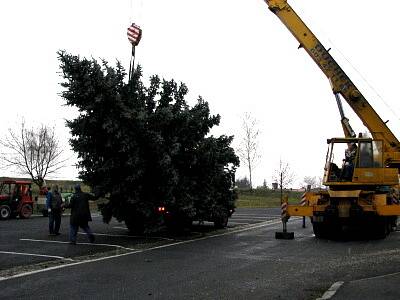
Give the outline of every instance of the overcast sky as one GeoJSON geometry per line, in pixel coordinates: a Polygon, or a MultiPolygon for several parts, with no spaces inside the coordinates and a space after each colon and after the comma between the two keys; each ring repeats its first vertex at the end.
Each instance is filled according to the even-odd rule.
{"type": "MultiPolygon", "coordinates": [[[[143,37],[137,49],[137,60],[143,67],[145,79],[154,74],[186,83],[190,91],[188,102],[194,104],[199,94],[210,103],[212,113],[222,115],[221,125],[211,133],[234,135],[239,139],[241,115],[247,111],[259,120],[261,155],[261,159],[255,170],[255,183],[260,186],[265,178],[270,185],[272,174],[281,159],[289,163],[297,179],[295,186],[299,186],[305,176],[322,176],[326,150],[326,138],[342,135],[338,110],[327,79],[303,50],[297,50],[297,42],[275,15],[271,14],[263,0],[122,0],[118,1],[104,0],[9,0],[0,2],[0,24],[1,36],[0,59],[1,136],[24,117],[29,125],[44,123],[55,126],[60,140],[68,150],[69,131],[65,127],[65,120],[74,117],[74,111],[63,106],[63,101],[58,95],[61,81],[56,52],[61,49],[86,57],[103,58],[113,63],[118,59],[129,69],[130,45],[126,36],[126,28],[134,21],[143,28],[143,37]]],[[[396,0],[381,1],[361,0],[345,1],[293,0],[289,2],[327,48],[332,47],[331,53],[381,116],[390,126],[396,135],[400,136],[400,103],[398,99],[398,71],[400,67],[399,19],[400,2],[396,0]]],[[[366,131],[346,104],[346,112],[356,132],[366,131]]],[[[77,177],[77,171],[71,166],[61,171],[56,177],[68,179],[77,177]]],[[[246,168],[240,168],[237,178],[246,175],[246,168]]],[[[0,175],[15,176],[8,170],[1,170],[0,175]]],[[[72,152],[69,164],[74,165],[72,152]]]]}

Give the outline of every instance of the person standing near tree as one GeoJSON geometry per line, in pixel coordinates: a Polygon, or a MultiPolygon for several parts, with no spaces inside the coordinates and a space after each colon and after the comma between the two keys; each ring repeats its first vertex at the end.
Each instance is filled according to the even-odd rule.
{"type": "Polygon", "coordinates": [[[49,235],[54,235],[54,221],[52,213],[52,201],[53,197],[50,186],[47,187],[46,198],[46,207],[49,219],[49,235]]]}
{"type": "Polygon", "coordinates": [[[50,232],[55,235],[60,235],[59,231],[61,223],[61,219],[63,203],[62,198],[57,185],[56,185],[52,194],[51,198],[51,211],[49,215],[50,225],[49,223],[50,232]]]}
{"type": "Polygon", "coordinates": [[[71,208],[70,223],[70,244],[76,244],[77,234],[80,226],[86,233],[90,242],[93,243],[95,238],[88,224],[89,221],[92,221],[89,205],[89,201],[95,198],[88,193],[83,193],[79,184],[75,185],[75,192],[71,198],[69,205],[65,207],[71,208]]]}

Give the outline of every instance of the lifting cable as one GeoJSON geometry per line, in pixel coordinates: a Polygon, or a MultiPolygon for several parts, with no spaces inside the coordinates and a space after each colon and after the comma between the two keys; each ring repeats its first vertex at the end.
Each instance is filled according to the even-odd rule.
{"type": "MultiPolygon", "coordinates": [[[[333,42],[329,37],[329,36],[326,31],[322,27],[317,24],[313,24],[315,28],[319,28],[320,33],[321,31],[321,36],[324,37],[325,35],[325,41],[331,45],[333,49],[335,49],[338,53],[349,65],[360,77],[361,79],[368,87],[377,97],[388,109],[394,116],[397,120],[400,120],[399,116],[396,112],[384,99],[376,90],[367,80],[361,73],[347,58],[333,42]]],[[[308,18],[306,19],[312,20],[312,18],[306,14],[308,13],[302,11],[302,15],[303,15],[308,18]]],[[[322,42],[321,40],[322,44],[325,44],[322,42]]]]}
{"type": "Polygon", "coordinates": [[[360,77],[373,92],[382,102],[393,114],[397,119],[398,120],[400,120],[400,118],[399,116],[393,108],[389,106],[387,102],[384,99],[376,90],[367,80],[362,74],[347,58],[340,50],[339,48],[335,46],[333,42],[328,38],[329,41],[335,48],[338,52],[346,61],[350,66],[360,77]]]}
{"type": "Polygon", "coordinates": [[[399,116],[396,112],[384,99],[377,91],[368,81],[366,78],[351,62],[335,44],[323,30],[321,28],[321,30],[326,37],[326,39],[337,52],[358,75],[361,79],[368,87],[377,97],[387,108],[394,116],[397,120],[400,120],[399,116]]]}

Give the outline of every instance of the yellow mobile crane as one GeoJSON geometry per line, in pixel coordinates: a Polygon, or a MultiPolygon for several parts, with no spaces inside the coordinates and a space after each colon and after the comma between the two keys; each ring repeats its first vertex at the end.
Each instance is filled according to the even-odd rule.
{"type": "Polygon", "coordinates": [[[399,191],[400,145],[396,137],[331,55],[291,7],[286,0],[265,0],[269,8],[284,24],[298,41],[300,45],[309,55],[328,78],[338,105],[345,137],[327,139],[328,149],[324,171],[323,184],[329,188],[318,192],[307,192],[306,197],[306,205],[287,205],[287,216],[310,216],[316,238],[330,237],[339,233],[356,228],[361,228],[376,238],[384,238],[397,224],[397,218],[400,214],[399,191]],[[356,136],[343,112],[341,97],[347,102],[370,132],[372,138],[356,136]],[[346,151],[346,158],[342,161],[338,161],[334,152],[341,149],[341,158],[346,151]]]}

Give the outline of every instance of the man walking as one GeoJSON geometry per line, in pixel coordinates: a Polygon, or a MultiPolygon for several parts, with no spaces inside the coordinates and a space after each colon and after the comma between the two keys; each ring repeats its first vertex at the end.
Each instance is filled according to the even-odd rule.
{"type": "Polygon", "coordinates": [[[75,192],[71,198],[69,205],[65,207],[71,208],[70,223],[70,244],[76,244],[77,234],[80,226],[86,233],[90,242],[93,243],[95,238],[88,224],[89,221],[92,221],[89,205],[89,200],[95,199],[92,195],[82,192],[81,188],[78,183],[75,187],[75,192]]]}

